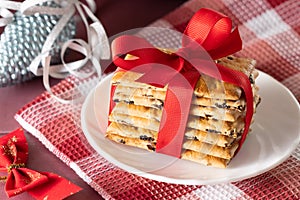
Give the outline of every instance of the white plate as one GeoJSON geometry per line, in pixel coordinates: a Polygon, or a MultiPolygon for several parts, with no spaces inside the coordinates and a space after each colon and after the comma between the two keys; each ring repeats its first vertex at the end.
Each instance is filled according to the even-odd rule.
{"type": "Polygon", "coordinates": [[[159,181],[180,184],[211,184],[236,181],[255,176],[271,169],[283,162],[289,156],[299,143],[300,139],[300,113],[299,104],[290,91],[277,81],[261,71],[256,83],[260,88],[259,92],[262,98],[262,101],[258,108],[252,130],[242,148],[226,169],[221,169],[203,166],[192,162],[178,159],[168,156],[112,142],[105,138],[104,135],[107,124],[108,106],[111,76],[106,77],[94,90],[90,92],[83,105],[81,115],[82,128],[85,135],[91,145],[99,154],[112,163],[128,172],[159,181]]]}

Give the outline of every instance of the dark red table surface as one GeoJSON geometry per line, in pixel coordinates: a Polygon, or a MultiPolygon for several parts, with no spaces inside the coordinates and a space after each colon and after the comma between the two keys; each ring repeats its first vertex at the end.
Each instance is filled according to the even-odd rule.
{"type": "MultiPolygon", "coordinates": [[[[134,28],[138,28],[146,26],[152,22],[166,14],[182,4],[184,0],[166,0],[162,1],[158,0],[97,0],[98,7],[97,10],[97,16],[102,22],[107,32],[108,36],[114,35],[120,32],[134,28]]],[[[87,184],[71,169],[50,152],[34,137],[30,134],[26,132],[29,148],[29,158],[26,166],[34,170],[43,171],[54,172],[64,177],[83,188],[82,191],[67,198],[69,200],[80,200],[89,198],[89,200],[102,199],[100,195],[96,192],[87,184]]],[[[0,136],[1,136],[21,126],[14,119],[15,113],[24,105],[43,92],[44,88],[42,83],[42,79],[39,77],[28,82],[4,88],[0,88],[0,136]]],[[[28,200],[33,198],[26,193],[25,193],[9,199],[15,200],[17,199],[28,200]]],[[[0,199],[8,199],[4,191],[4,183],[0,181],[0,199]]],[[[60,80],[52,80],[53,85],[60,80]]],[[[85,35],[82,33],[78,32],[78,35],[85,35]]]]}

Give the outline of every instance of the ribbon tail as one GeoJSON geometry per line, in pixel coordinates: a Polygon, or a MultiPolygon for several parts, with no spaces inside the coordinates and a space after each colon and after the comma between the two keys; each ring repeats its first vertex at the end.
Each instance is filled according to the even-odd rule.
{"type": "Polygon", "coordinates": [[[239,146],[235,153],[235,155],[238,153],[242,146],[248,134],[251,123],[254,110],[253,105],[253,95],[251,85],[249,79],[244,73],[227,68],[217,64],[218,70],[220,70],[220,71],[222,75],[222,80],[236,85],[242,88],[243,89],[246,100],[246,115],[244,121],[245,124],[241,139],[240,138],[239,146]]]}
{"type": "Polygon", "coordinates": [[[28,193],[36,199],[39,200],[49,199],[54,200],[60,200],[65,198],[78,192],[83,189],[78,186],[65,179],[62,177],[52,173],[45,172],[40,173],[46,176],[47,176],[49,180],[45,183],[39,186],[27,191],[28,193]]]}
{"type": "Polygon", "coordinates": [[[177,74],[170,82],[167,92],[164,107],[164,112],[167,113],[162,116],[156,148],[156,152],[166,154],[174,157],[181,158],[181,153],[185,130],[188,118],[194,89],[193,89],[198,80],[200,75],[198,72],[193,72],[191,71],[184,74],[177,74]]]}

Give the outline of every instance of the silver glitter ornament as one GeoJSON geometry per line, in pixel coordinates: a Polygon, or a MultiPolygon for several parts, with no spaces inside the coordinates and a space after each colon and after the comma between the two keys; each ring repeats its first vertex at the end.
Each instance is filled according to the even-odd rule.
{"type": "MultiPolygon", "coordinates": [[[[0,38],[0,87],[3,87],[26,81],[32,79],[35,75],[29,70],[29,66],[35,57],[40,54],[47,37],[53,28],[60,19],[61,15],[56,15],[36,14],[28,16],[23,15],[19,12],[16,12],[13,17],[13,21],[6,26],[0,38]]],[[[60,62],[60,55],[61,45],[65,42],[74,37],[76,27],[74,19],[71,19],[66,25],[53,45],[53,48],[50,53],[52,57],[51,64],[58,63],[60,62]]],[[[59,7],[59,5],[53,2],[46,2],[41,5],[52,7],[59,7]]]]}

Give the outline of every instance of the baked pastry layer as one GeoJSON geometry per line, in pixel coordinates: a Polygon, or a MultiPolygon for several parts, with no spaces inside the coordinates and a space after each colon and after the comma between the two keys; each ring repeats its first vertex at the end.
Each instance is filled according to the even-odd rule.
{"type": "MultiPolygon", "coordinates": [[[[246,111],[246,107],[245,98],[241,88],[235,85],[214,79],[205,75],[201,75],[197,83],[193,93],[194,95],[190,107],[189,116],[183,140],[181,158],[207,165],[217,167],[226,167],[235,154],[239,146],[239,142],[244,128],[244,119],[246,111]]],[[[155,151],[159,131],[164,110],[165,99],[168,86],[161,88],[135,81],[142,76],[142,74],[130,71],[117,71],[112,78],[111,84],[115,86],[115,90],[112,99],[115,103],[115,106],[110,114],[109,119],[110,123],[107,129],[106,137],[115,142],[127,145],[142,148],[151,151],[155,151]]],[[[258,72],[255,68],[255,61],[251,59],[228,56],[228,57],[219,59],[216,62],[229,68],[243,72],[249,78],[252,88],[254,100],[254,110],[260,102],[260,96],[257,94],[258,88],[255,84],[255,80],[258,76],[258,72]]]]}

